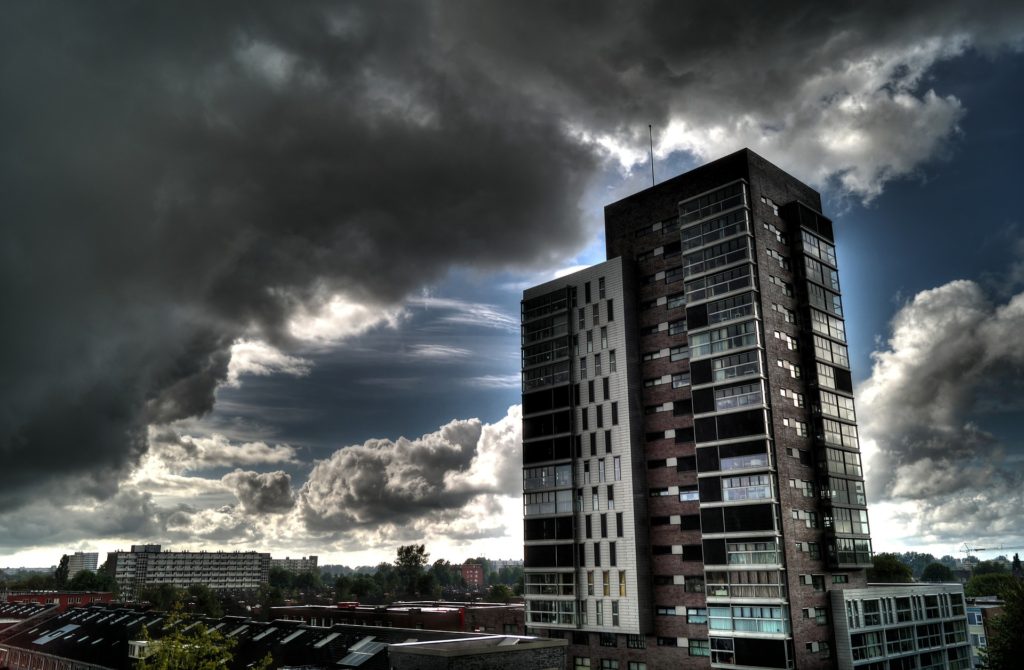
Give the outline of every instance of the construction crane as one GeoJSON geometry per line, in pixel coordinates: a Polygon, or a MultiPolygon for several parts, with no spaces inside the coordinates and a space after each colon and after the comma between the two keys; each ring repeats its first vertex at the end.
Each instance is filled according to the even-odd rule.
{"type": "Polygon", "coordinates": [[[984,548],[986,547],[971,547],[965,542],[960,552],[966,554],[969,558],[973,553],[986,552],[995,552],[1006,553],[1004,552],[1024,549],[1024,546],[1003,546],[984,548]]]}

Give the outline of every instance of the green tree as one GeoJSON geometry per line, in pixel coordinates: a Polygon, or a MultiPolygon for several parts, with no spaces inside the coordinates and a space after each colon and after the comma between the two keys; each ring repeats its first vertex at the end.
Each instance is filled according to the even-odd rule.
{"type": "Polygon", "coordinates": [[[1007,569],[1001,562],[993,561],[983,561],[977,564],[972,572],[973,576],[989,574],[1007,574],[1007,569]]]}
{"type": "Polygon", "coordinates": [[[499,583],[509,585],[514,585],[523,577],[523,568],[516,566],[505,566],[496,572],[492,573],[494,583],[499,583]]]}
{"type": "Polygon", "coordinates": [[[446,588],[453,586],[455,582],[453,569],[449,561],[442,559],[437,559],[431,567],[430,571],[433,575],[439,586],[446,588]]]}
{"type": "Polygon", "coordinates": [[[304,571],[294,575],[292,582],[293,588],[302,592],[315,592],[319,591],[324,587],[319,572],[304,571]]]}
{"type": "Polygon", "coordinates": [[[413,594],[415,598],[422,599],[435,599],[439,597],[441,590],[433,574],[429,572],[423,572],[418,575],[413,583],[414,587],[413,594]]]}
{"type": "MultiPolygon", "coordinates": [[[[221,670],[231,664],[236,640],[224,637],[219,631],[208,629],[202,622],[188,626],[179,606],[170,611],[166,623],[167,634],[157,640],[153,640],[145,626],[141,632],[141,638],[153,651],[136,665],[136,670],[221,670]]],[[[273,659],[269,654],[257,664],[253,666],[254,670],[266,670],[272,667],[273,659]]]]}
{"type": "Polygon", "coordinates": [[[272,586],[279,588],[284,592],[292,589],[294,585],[296,574],[283,568],[277,566],[270,568],[268,578],[268,583],[272,586]]]}
{"type": "Polygon", "coordinates": [[[1022,565],[1019,556],[1019,554],[1015,553],[1012,563],[1012,567],[1011,571],[1014,576],[1018,578],[1024,578],[1024,569],[1022,569],[1022,565]]]}
{"type": "Polygon", "coordinates": [[[499,583],[497,584],[493,584],[488,590],[486,598],[488,602],[501,603],[507,603],[513,598],[513,591],[508,585],[499,583]]]}
{"type": "Polygon", "coordinates": [[[913,581],[911,569],[902,562],[894,553],[878,553],[873,558],[873,567],[867,570],[867,582],[872,583],[904,583],[913,581]]]}
{"type": "Polygon", "coordinates": [[[398,548],[395,564],[396,582],[396,595],[401,599],[416,598],[433,598],[438,587],[436,581],[430,573],[425,573],[425,567],[428,562],[429,555],[425,549],[425,545],[403,545],[398,548]]]}
{"type": "Polygon", "coordinates": [[[910,552],[904,552],[899,554],[894,554],[897,558],[911,569],[912,574],[915,579],[920,579],[925,568],[932,563],[937,562],[934,556],[930,553],[910,552]]]}
{"type": "Polygon", "coordinates": [[[352,589],[354,580],[351,576],[341,575],[336,578],[334,583],[335,597],[337,601],[350,601],[353,597],[352,589]]]}
{"type": "Polygon", "coordinates": [[[68,590],[87,591],[94,591],[111,592],[116,595],[118,591],[117,583],[112,576],[105,572],[92,572],[87,570],[83,570],[74,575],[67,584],[68,590]]]}
{"type": "Polygon", "coordinates": [[[52,590],[58,588],[54,574],[40,573],[32,573],[10,584],[11,588],[30,590],[52,590]]]}
{"type": "Polygon", "coordinates": [[[990,670],[1012,670],[1020,667],[1021,660],[1024,656],[1024,581],[1010,577],[999,593],[1004,602],[1002,612],[991,621],[988,638],[988,646],[981,650],[982,658],[990,670]]]}
{"type": "Polygon", "coordinates": [[[988,573],[986,574],[976,574],[969,579],[965,587],[965,593],[968,597],[997,596],[1005,589],[1007,585],[1016,580],[1009,573],[988,573]]]}
{"type": "Polygon", "coordinates": [[[260,585],[257,595],[257,601],[260,607],[261,615],[264,620],[272,620],[272,613],[271,608],[281,606],[285,604],[284,596],[282,590],[278,587],[268,584],[260,585]]]}
{"type": "Polygon", "coordinates": [[[171,584],[164,583],[143,589],[140,594],[140,600],[147,601],[152,604],[155,609],[169,611],[180,606],[185,596],[185,592],[171,584]]]}
{"type": "Polygon", "coordinates": [[[378,588],[382,601],[393,600],[400,589],[400,576],[394,565],[390,563],[383,562],[378,565],[376,572],[371,576],[378,588]]]}
{"type": "Polygon", "coordinates": [[[202,584],[193,584],[188,587],[187,591],[190,612],[202,614],[216,618],[223,615],[223,610],[221,606],[220,600],[214,592],[208,587],[202,584]]]}
{"type": "Polygon", "coordinates": [[[69,575],[69,556],[65,554],[61,558],[59,563],[53,574],[55,583],[58,588],[64,588],[68,581],[69,575]]]}
{"type": "Polygon", "coordinates": [[[403,545],[398,548],[395,564],[399,570],[417,573],[425,567],[428,561],[429,555],[425,550],[425,545],[403,545]]]}
{"type": "Polygon", "coordinates": [[[926,566],[922,572],[921,577],[922,581],[934,583],[947,582],[955,581],[952,570],[948,567],[938,562],[934,562],[926,566]]]}
{"type": "Polygon", "coordinates": [[[377,580],[371,575],[363,574],[359,574],[352,578],[351,593],[359,602],[370,604],[380,604],[384,603],[384,592],[377,580]]]}

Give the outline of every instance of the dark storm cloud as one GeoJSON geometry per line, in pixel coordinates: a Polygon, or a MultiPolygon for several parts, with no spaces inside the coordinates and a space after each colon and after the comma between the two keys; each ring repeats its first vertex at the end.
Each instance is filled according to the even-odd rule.
{"type": "Polygon", "coordinates": [[[195,8],[148,4],[92,6],[72,3],[9,7],[2,30],[4,103],[0,112],[5,137],[0,168],[3,196],[2,299],[7,324],[0,342],[0,453],[11,484],[0,497],[0,507],[18,505],[22,490],[62,475],[73,475],[76,489],[97,495],[112,491],[119,476],[146,448],[145,426],[209,412],[216,385],[227,377],[230,344],[248,332],[280,343],[292,308],[342,291],[363,302],[386,303],[443,274],[451,264],[487,266],[544,262],[582,239],[575,203],[595,160],[563,135],[558,120],[541,113],[535,102],[480,71],[451,72],[457,56],[430,45],[432,11],[426,5],[321,6],[239,5],[195,8]]]}
{"type": "Polygon", "coordinates": [[[42,499],[30,502],[16,512],[0,513],[0,549],[17,550],[26,546],[55,545],[67,545],[87,537],[91,540],[124,537],[160,537],[162,526],[160,516],[161,510],[155,503],[151,494],[135,490],[123,489],[97,506],[87,509],[62,507],[63,500],[42,499]]]}
{"type": "MultiPolygon", "coordinates": [[[[555,262],[587,237],[576,205],[599,160],[585,135],[631,139],[648,122],[663,126],[676,114],[712,139],[716,122],[740,140],[775,131],[773,145],[812,178],[842,173],[847,189],[870,196],[888,179],[911,171],[951,134],[962,110],[957,101],[917,90],[930,64],[964,49],[965,40],[997,44],[1020,33],[1020,15],[998,5],[920,4],[920,11],[859,3],[799,6],[695,7],[674,3],[381,3],[95,4],[68,2],[9,5],[0,29],[2,240],[0,247],[0,301],[6,324],[0,340],[0,453],[9,484],[0,495],[0,510],[22,504],[29,489],[63,477],[70,492],[106,496],[147,447],[146,427],[209,412],[217,385],[227,380],[231,346],[241,337],[288,343],[288,320],[298,307],[313,310],[337,291],[362,304],[389,305],[458,264],[486,268],[555,262]],[[868,146],[852,157],[824,161],[802,138],[837,132],[854,112],[835,112],[845,85],[869,92],[853,99],[859,134],[838,136],[841,146],[868,146]],[[768,127],[802,97],[810,100],[781,132],[768,127]]],[[[699,154],[725,146],[709,140],[683,146],[699,154]]]]}
{"type": "Polygon", "coordinates": [[[222,482],[233,490],[246,512],[254,514],[276,514],[286,512],[294,506],[294,499],[291,487],[291,476],[283,471],[266,472],[262,473],[237,469],[222,478],[222,482]]]}
{"type": "Polygon", "coordinates": [[[1015,416],[1024,408],[1024,351],[1019,334],[1024,331],[1024,294],[1017,294],[1004,303],[994,301],[973,281],[957,281],[920,293],[902,307],[892,320],[892,333],[885,348],[875,352],[872,375],[858,390],[858,407],[866,449],[870,501],[904,503],[907,516],[921,524],[920,534],[954,544],[970,539],[1024,537],[1019,509],[1024,502],[1024,443],[1004,443],[989,427],[998,424],[998,415],[1015,416]]]}

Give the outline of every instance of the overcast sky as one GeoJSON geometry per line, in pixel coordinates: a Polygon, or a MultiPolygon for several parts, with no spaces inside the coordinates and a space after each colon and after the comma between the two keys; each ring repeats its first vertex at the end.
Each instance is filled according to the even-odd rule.
{"type": "Polygon", "coordinates": [[[659,180],[747,146],[821,190],[836,229],[867,469],[875,549],[957,554],[959,546],[1024,545],[1024,225],[1016,198],[1022,183],[1020,110],[1024,95],[1024,8],[1017,3],[763,3],[585,2],[150,3],[26,2],[6,5],[0,28],[0,367],[0,565],[53,565],[64,551],[106,551],[144,540],[177,547],[269,550],[276,556],[318,553],[322,563],[370,564],[393,559],[397,545],[424,542],[434,558],[521,557],[518,305],[522,289],[574,266],[603,260],[602,207],[649,184],[647,125],[652,123],[659,180]]]}

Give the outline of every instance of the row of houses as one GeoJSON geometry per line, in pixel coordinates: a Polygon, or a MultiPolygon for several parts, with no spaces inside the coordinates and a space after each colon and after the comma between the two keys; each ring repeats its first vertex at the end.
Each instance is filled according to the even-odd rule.
{"type": "Polygon", "coordinates": [[[566,642],[529,636],[434,630],[387,626],[373,627],[343,624],[317,626],[294,620],[256,621],[250,618],[233,616],[179,620],[166,613],[93,605],[57,613],[32,622],[0,641],[0,667],[15,670],[58,668],[70,670],[128,670],[156,651],[168,634],[178,627],[186,634],[199,623],[233,641],[233,655],[226,670],[245,670],[269,655],[275,668],[365,668],[369,670],[442,669],[460,667],[515,668],[519,670],[548,670],[565,667],[566,642]]]}

